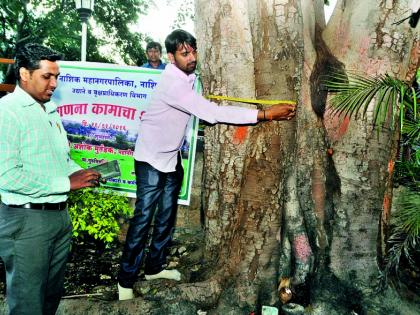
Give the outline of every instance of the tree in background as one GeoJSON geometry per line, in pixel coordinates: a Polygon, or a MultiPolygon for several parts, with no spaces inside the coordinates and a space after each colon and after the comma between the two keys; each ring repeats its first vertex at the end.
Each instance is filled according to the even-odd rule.
{"type": "MultiPolygon", "coordinates": [[[[186,21],[190,20],[194,21],[194,0],[183,0],[183,1],[179,3],[178,7],[175,9],[177,13],[175,21],[173,21],[173,24],[172,29],[174,30],[180,28],[182,28],[186,21]]],[[[173,1],[169,0],[167,0],[168,5],[169,4],[173,4],[173,1]]]]}
{"type": "MultiPolygon", "coordinates": [[[[40,0],[29,1],[21,0],[0,0],[0,57],[5,58],[13,58],[17,47],[28,42],[37,42],[42,43],[64,54],[66,60],[80,60],[81,30],[81,25],[74,1],[40,0]]],[[[115,1],[105,0],[96,0],[94,10],[95,31],[92,27],[88,27],[88,40],[87,61],[104,62],[115,62],[112,56],[116,56],[125,63],[131,65],[140,65],[146,61],[145,54],[142,45],[147,38],[145,34],[130,30],[130,26],[136,22],[140,16],[147,13],[148,1],[138,0],[119,0],[115,1]],[[100,46],[109,46],[110,52],[104,52],[100,50],[100,46]]],[[[7,66],[1,65],[3,74],[7,73],[8,82],[14,83],[14,79],[10,77],[12,71],[7,71],[7,66]]]]}

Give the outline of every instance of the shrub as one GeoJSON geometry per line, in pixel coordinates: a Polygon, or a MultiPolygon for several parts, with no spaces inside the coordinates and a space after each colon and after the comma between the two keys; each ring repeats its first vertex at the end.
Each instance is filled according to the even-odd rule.
{"type": "Polygon", "coordinates": [[[124,195],[107,190],[103,188],[86,188],[77,191],[71,192],[68,199],[69,205],[69,212],[72,219],[73,227],[73,237],[80,240],[89,236],[105,244],[112,243],[117,236],[120,229],[119,220],[120,217],[132,215],[133,211],[128,202],[128,198],[124,195]]]}
{"type": "Polygon", "coordinates": [[[385,268],[380,277],[382,281],[381,288],[385,288],[386,283],[389,276],[395,276],[395,280],[400,280],[401,271],[405,269],[413,272],[418,273],[420,269],[418,256],[420,252],[420,196],[417,191],[411,191],[407,189],[402,192],[397,200],[396,205],[397,210],[392,216],[392,225],[391,234],[388,240],[389,247],[387,251],[385,268]]]}

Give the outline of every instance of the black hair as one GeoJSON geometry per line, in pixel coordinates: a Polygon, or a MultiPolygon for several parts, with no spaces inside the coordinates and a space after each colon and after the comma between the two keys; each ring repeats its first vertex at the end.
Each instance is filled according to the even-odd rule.
{"type": "Polygon", "coordinates": [[[178,48],[186,44],[190,46],[195,50],[196,50],[196,40],[194,36],[184,30],[178,29],[179,30],[175,30],[170,34],[168,35],[165,41],[165,45],[167,53],[170,53],[175,54],[178,48]]]}
{"type": "Polygon", "coordinates": [[[15,63],[15,75],[18,81],[20,81],[20,77],[19,68],[23,67],[30,71],[34,70],[39,69],[39,64],[41,60],[45,60],[52,61],[62,60],[63,56],[59,53],[49,48],[36,43],[29,43],[17,49],[15,63]]]}
{"type": "Polygon", "coordinates": [[[147,51],[147,50],[155,48],[157,48],[161,54],[162,52],[162,47],[160,43],[152,41],[153,42],[149,42],[146,47],[146,53],[147,51]]]}

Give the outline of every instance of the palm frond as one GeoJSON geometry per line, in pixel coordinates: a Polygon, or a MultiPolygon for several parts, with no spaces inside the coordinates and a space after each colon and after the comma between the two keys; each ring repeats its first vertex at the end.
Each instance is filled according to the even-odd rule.
{"type": "Polygon", "coordinates": [[[402,130],[402,133],[407,135],[407,136],[409,139],[409,141],[414,143],[415,142],[420,141],[420,121],[415,121],[405,120],[402,130]]]}
{"type": "Polygon", "coordinates": [[[413,106],[414,118],[414,120],[417,120],[417,109],[418,111],[417,104],[417,98],[419,98],[420,96],[420,90],[417,94],[414,88],[412,86],[411,90],[412,94],[411,93],[412,97],[413,103],[412,101],[413,106]]]}
{"type": "Polygon", "coordinates": [[[419,115],[419,108],[417,103],[417,99],[420,98],[420,90],[416,93],[415,89],[412,86],[411,88],[407,90],[405,96],[407,96],[403,98],[404,105],[408,108],[408,110],[412,112],[414,116],[413,117],[414,120],[417,120],[417,116],[419,115]]]}
{"type": "Polygon", "coordinates": [[[400,230],[398,231],[394,230],[393,233],[388,240],[388,243],[391,245],[387,253],[386,263],[387,261],[386,269],[388,273],[393,269],[398,274],[398,269],[400,265],[400,260],[404,251],[404,247],[407,246],[407,236],[404,232],[400,230]]]}
{"type": "Polygon", "coordinates": [[[394,216],[398,225],[409,235],[420,236],[420,195],[416,192],[406,192],[399,197],[397,201],[397,206],[398,210],[394,216]]]}
{"type": "Polygon", "coordinates": [[[376,77],[362,75],[354,73],[342,74],[335,73],[327,77],[324,83],[329,92],[335,93],[331,100],[331,104],[334,114],[343,114],[351,117],[356,115],[362,111],[362,115],[365,116],[370,105],[375,98],[375,102],[373,112],[373,121],[375,125],[381,125],[385,123],[390,113],[392,113],[391,124],[397,112],[400,109],[400,102],[409,88],[405,82],[391,77],[387,74],[376,77]]]}
{"type": "Polygon", "coordinates": [[[414,258],[418,250],[418,246],[420,239],[420,195],[416,192],[406,191],[400,195],[397,201],[397,211],[393,216],[393,228],[391,232],[391,235],[388,240],[389,248],[386,257],[386,264],[384,272],[384,280],[386,281],[388,275],[392,272],[398,277],[400,266],[402,256],[405,258],[411,268],[416,268],[416,262],[414,258]]]}

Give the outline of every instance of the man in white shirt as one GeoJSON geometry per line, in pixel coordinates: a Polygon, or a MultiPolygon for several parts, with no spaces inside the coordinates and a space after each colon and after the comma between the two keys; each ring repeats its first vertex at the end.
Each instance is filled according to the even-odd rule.
{"type": "Polygon", "coordinates": [[[179,281],[182,277],[178,270],[165,270],[167,247],[171,240],[177,209],[177,200],[183,177],[183,171],[179,152],[187,124],[192,115],[210,123],[253,124],[266,120],[289,120],[295,116],[295,106],[283,104],[275,105],[265,110],[260,110],[229,106],[219,106],[194,92],[195,70],[197,61],[196,40],[192,35],[182,30],[175,30],[164,40],[170,62],[162,73],[162,77],[151,99],[147,112],[142,116],[139,134],[134,154],[137,185],[137,198],[134,216],[131,220],[122,257],[118,280],[119,300],[133,299],[133,292],[132,288],[144,258],[145,260],[145,279],[150,280],[160,278],[171,279],[179,281]],[[147,256],[145,250],[149,228],[154,214],[157,207],[152,238],[147,256]]]}

